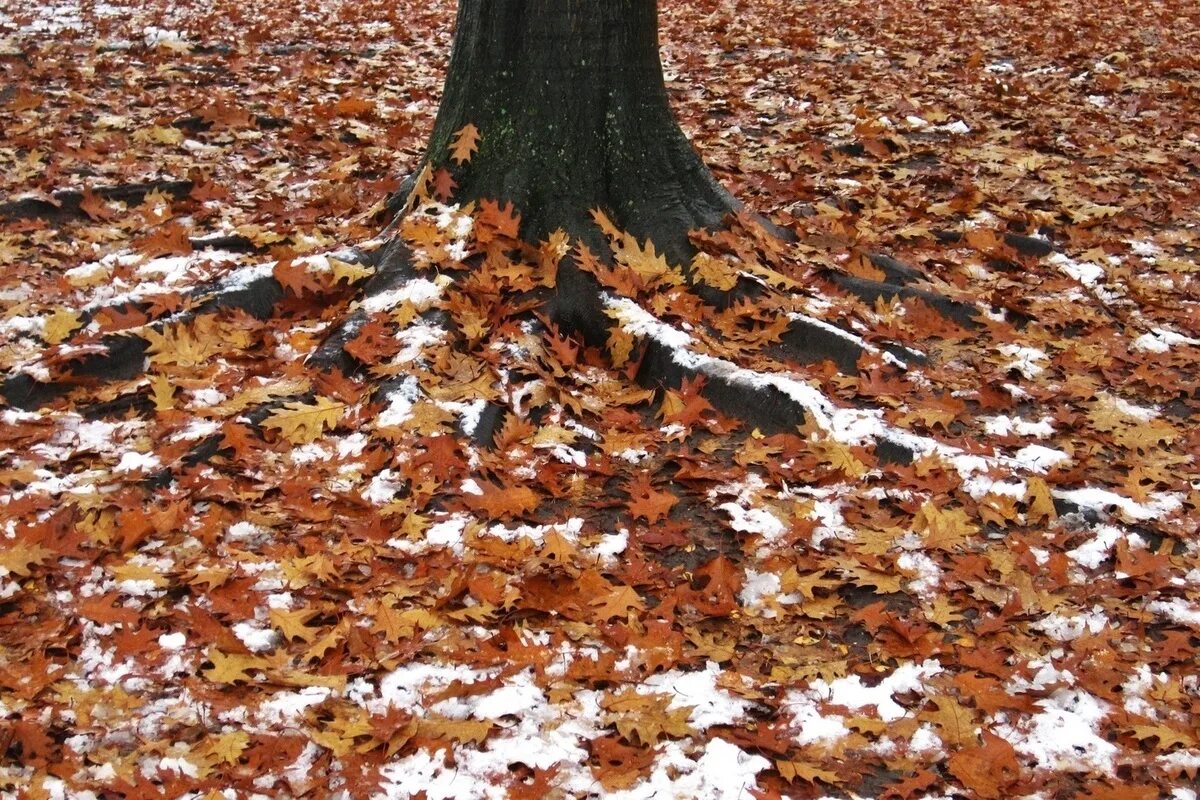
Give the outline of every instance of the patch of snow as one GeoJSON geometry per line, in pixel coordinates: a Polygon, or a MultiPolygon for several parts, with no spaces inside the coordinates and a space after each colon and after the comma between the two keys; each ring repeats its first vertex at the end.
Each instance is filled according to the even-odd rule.
{"type": "Polygon", "coordinates": [[[831,713],[822,713],[819,707],[820,701],[815,691],[791,689],[787,692],[782,701],[782,707],[792,714],[791,728],[797,729],[795,741],[802,746],[817,744],[828,746],[849,735],[851,731],[844,723],[845,719],[842,715],[831,713]]]}
{"type": "Polygon", "coordinates": [[[1181,345],[1195,345],[1200,346],[1200,340],[1161,328],[1154,328],[1149,332],[1142,334],[1133,341],[1132,348],[1146,352],[1161,353],[1167,352],[1173,347],[1181,345]]]}
{"type": "Polygon", "coordinates": [[[366,313],[371,314],[390,310],[407,302],[420,310],[424,310],[442,297],[445,288],[452,280],[447,276],[440,276],[436,281],[420,278],[415,278],[394,289],[368,297],[362,301],[361,307],[366,313]]]}
{"type": "Polygon", "coordinates": [[[984,425],[985,430],[989,435],[1000,436],[1018,435],[1023,436],[1031,436],[1041,439],[1048,438],[1054,434],[1055,430],[1052,417],[1046,416],[1035,422],[1024,420],[1018,417],[1011,417],[1002,415],[984,417],[980,420],[984,425]]]}
{"type": "Polygon", "coordinates": [[[388,406],[376,418],[375,423],[378,428],[398,427],[411,418],[415,403],[421,399],[421,391],[415,377],[409,375],[395,391],[388,396],[388,406]]]}
{"type": "Polygon", "coordinates": [[[778,575],[770,572],[760,573],[752,569],[747,569],[743,582],[743,587],[739,595],[739,602],[745,608],[754,608],[760,606],[764,597],[778,595],[781,590],[781,581],[778,575]]]}
{"type": "Polygon", "coordinates": [[[1000,345],[998,351],[1010,359],[1002,368],[1007,371],[1014,370],[1020,373],[1027,379],[1034,379],[1044,371],[1044,364],[1049,358],[1045,352],[1040,349],[1011,343],[1000,345]]]}
{"type": "Polygon", "coordinates": [[[399,491],[404,488],[404,480],[390,468],[385,468],[373,477],[366,488],[360,493],[363,499],[375,505],[383,505],[393,500],[399,491]]]}
{"type": "Polygon", "coordinates": [[[1104,280],[1106,273],[1103,267],[1094,263],[1076,261],[1058,253],[1054,253],[1049,257],[1048,262],[1070,277],[1089,287],[1095,286],[1104,280]]]}
{"type": "Polygon", "coordinates": [[[1166,617],[1174,623],[1200,629],[1200,606],[1193,604],[1182,598],[1173,598],[1167,601],[1161,600],[1153,601],[1147,605],[1147,610],[1166,617]]]}
{"type": "Polygon", "coordinates": [[[1044,711],[1013,724],[1003,723],[995,726],[995,732],[1010,743],[1018,752],[1032,759],[1040,769],[1108,774],[1112,774],[1117,747],[1098,735],[1098,725],[1107,717],[1109,705],[1079,688],[1059,688],[1050,697],[1036,702],[1044,711]]]}
{"type": "Polygon", "coordinates": [[[1033,473],[1044,473],[1056,466],[1070,461],[1071,457],[1063,451],[1041,445],[1032,444],[1019,449],[1012,457],[1012,462],[1020,468],[1033,473]]]}
{"type": "Polygon", "coordinates": [[[297,718],[308,708],[325,701],[332,693],[332,688],[313,686],[304,688],[294,692],[277,692],[268,700],[259,705],[257,712],[263,722],[275,725],[289,722],[297,718]]]}
{"type": "Polygon", "coordinates": [[[896,695],[923,694],[926,680],[942,672],[941,666],[931,659],[918,664],[904,663],[874,686],[866,686],[859,675],[847,676],[828,683],[823,680],[814,681],[811,690],[830,703],[854,710],[868,706],[875,706],[879,719],[886,722],[896,721],[909,712],[894,699],[896,695]]]}
{"type": "Polygon", "coordinates": [[[644,694],[663,693],[672,695],[668,710],[691,707],[689,722],[693,728],[703,731],[712,726],[733,724],[744,717],[751,703],[718,686],[717,681],[722,671],[716,663],[708,661],[703,670],[683,671],[677,669],[650,676],[636,690],[644,694]]]}
{"type": "Polygon", "coordinates": [[[1179,509],[1183,503],[1182,494],[1160,492],[1152,494],[1148,502],[1140,503],[1110,491],[1094,487],[1084,487],[1076,489],[1056,489],[1051,491],[1054,497],[1071,503],[1081,508],[1103,511],[1110,507],[1116,507],[1124,518],[1136,521],[1160,519],[1179,509]]]}
{"type": "Polygon", "coordinates": [[[247,621],[237,622],[232,627],[233,632],[251,652],[259,653],[273,651],[280,642],[280,636],[275,630],[247,621]]]}
{"type": "Polygon", "coordinates": [[[1101,608],[1097,607],[1088,612],[1073,616],[1067,616],[1056,612],[1049,614],[1030,624],[1031,628],[1041,631],[1054,640],[1063,642],[1072,641],[1082,636],[1086,633],[1098,634],[1108,626],[1110,621],[1101,608]]]}
{"type": "Polygon", "coordinates": [[[148,472],[160,466],[161,462],[157,455],[150,453],[140,453],[131,451],[123,453],[119,462],[114,468],[115,472],[124,474],[134,472],[148,472]]]}
{"type": "Polygon", "coordinates": [[[728,502],[716,507],[728,514],[730,518],[730,526],[736,531],[743,533],[760,535],[769,540],[777,538],[787,532],[787,527],[773,514],[765,508],[747,508],[737,503],[728,502]]]}
{"type": "Polygon", "coordinates": [[[933,600],[938,594],[942,573],[941,569],[936,562],[924,553],[916,552],[904,552],[897,559],[897,566],[905,572],[916,577],[908,582],[907,588],[923,600],[933,600]]]}

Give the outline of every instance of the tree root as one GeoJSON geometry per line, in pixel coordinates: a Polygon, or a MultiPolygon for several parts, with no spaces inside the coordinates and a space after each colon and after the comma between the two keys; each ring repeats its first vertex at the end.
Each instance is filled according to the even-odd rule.
{"type": "MultiPolygon", "coordinates": [[[[837,438],[853,428],[856,443],[873,444],[880,460],[906,462],[937,444],[888,428],[869,410],[841,408],[805,382],[785,371],[769,372],[746,369],[727,359],[705,354],[690,335],[646,312],[634,298],[615,294],[567,258],[560,261],[555,290],[531,292],[534,303],[523,318],[534,324],[536,308],[560,331],[601,349],[615,327],[638,340],[642,348],[635,379],[644,388],[678,388],[686,382],[703,378],[702,396],[719,412],[766,432],[793,431],[808,421],[837,438]]],[[[374,267],[374,275],[360,286],[352,309],[332,328],[306,360],[307,368],[318,373],[336,371],[346,376],[360,375],[364,367],[347,348],[370,318],[370,301],[400,288],[419,276],[407,245],[398,236],[373,253],[343,251],[338,257],[374,267]]],[[[854,374],[863,356],[875,356],[900,371],[925,362],[923,354],[895,343],[872,344],[842,325],[794,312],[780,338],[762,352],[782,365],[803,365],[829,360],[843,373],[854,374]]],[[[86,356],[72,365],[68,380],[41,384],[25,373],[8,376],[0,390],[11,405],[26,409],[48,404],[81,383],[98,380],[132,380],[145,371],[147,339],[134,335],[112,335],[101,340],[106,352],[86,356]]],[[[259,319],[268,319],[286,292],[266,268],[247,268],[188,294],[196,303],[190,310],[148,323],[153,331],[228,309],[245,312],[259,319]]],[[[921,273],[883,254],[869,257],[886,278],[880,282],[834,272],[823,275],[833,285],[866,301],[919,298],[951,321],[967,326],[976,325],[977,309],[915,285],[924,281],[921,273]]],[[[489,403],[469,435],[475,445],[489,445],[511,411],[499,403],[489,403]]],[[[726,294],[699,285],[690,288],[711,309],[727,308],[750,295],[742,286],[726,294]]],[[[84,415],[107,415],[149,410],[143,395],[83,408],[84,415]]],[[[206,461],[222,450],[223,439],[219,433],[199,443],[180,462],[186,467],[206,461]]],[[[277,398],[243,412],[242,418],[256,427],[283,403],[311,400],[311,395],[277,398]]],[[[373,388],[372,403],[385,408],[395,393],[406,388],[404,377],[390,377],[373,388]]],[[[448,321],[443,311],[430,310],[427,319],[443,324],[448,321]]],[[[171,468],[151,477],[156,483],[171,479],[171,468]]]]}
{"type": "Polygon", "coordinates": [[[191,180],[161,180],[104,187],[96,187],[86,192],[74,189],[59,190],[47,197],[28,197],[0,203],[0,220],[41,219],[56,223],[84,217],[88,212],[82,207],[88,193],[104,201],[113,201],[134,204],[141,203],[147,195],[157,192],[181,199],[191,192],[194,185],[191,180]]]}

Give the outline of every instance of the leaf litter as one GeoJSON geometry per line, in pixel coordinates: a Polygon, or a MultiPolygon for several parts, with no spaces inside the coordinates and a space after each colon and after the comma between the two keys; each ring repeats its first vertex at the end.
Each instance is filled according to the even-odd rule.
{"type": "MultiPolygon", "coordinates": [[[[453,4],[275,4],[254,21],[232,4],[0,5],[2,196],[40,213],[8,215],[0,228],[3,368],[49,382],[118,336],[149,340],[147,377],[81,386],[40,411],[1,411],[0,790],[16,796],[61,796],[696,797],[1194,797],[1200,765],[1195,658],[1200,612],[1197,468],[1196,104],[1195,8],[1171,2],[1040,8],[1033,26],[1025,4],[889,3],[884,9],[758,1],[664,6],[664,60],[674,104],[689,135],[733,192],[793,228],[800,241],[781,256],[750,240],[703,264],[703,280],[723,286],[729,264],[790,296],[770,310],[847,330],[873,347],[856,376],[773,361],[769,318],[732,318],[712,336],[671,295],[674,269],[647,244],[614,237],[617,331],[604,354],[519,321],[494,298],[547,279],[528,259],[491,260],[465,281],[448,278],[519,223],[519,208],[455,208],[448,174],[402,230],[421,270],[407,283],[354,307],[353,287],[368,278],[338,249],[379,233],[378,203],[417,160],[436,109],[453,4]],[[702,373],[770,384],[803,397],[813,422],[789,434],[748,430],[709,407],[693,383],[653,392],[627,380],[651,338],[702,373]],[[811,264],[869,276],[868,249],[883,249],[934,274],[944,292],[990,305],[988,325],[964,331],[912,303],[870,305],[805,284],[811,264]],[[204,297],[273,275],[286,299],[266,320],[241,312],[189,315],[204,297]],[[338,318],[362,311],[352,347],[367,375],[314,374],[303,365],[338,318]],[[489,448],[470,439],[490,403],[512,410],[489,448]],[[889,463],[875,448],[888,435],[917,446],[913,465],[889,463]],[[205,463],[187,456],[217,433],[223,446],[205,463]],[[102,188],[150,186],[122,201],[102,188]],[[885,340],[905,341],[918,352],[888,353],[885,340]]],[[[483,131],[466,129],[455,142],[455,162],[468,161],[483,131]]]]}

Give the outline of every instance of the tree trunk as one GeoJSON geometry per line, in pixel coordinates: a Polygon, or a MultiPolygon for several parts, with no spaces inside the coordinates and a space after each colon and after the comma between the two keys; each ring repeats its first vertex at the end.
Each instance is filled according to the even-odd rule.
{"type": "Polygon", "coordinates": [[[595,207],[604,210],[623,231],[654,240],[660,251],[682,261],[690,228],[715,226],[739,204],[713,179],[676,123],[669,106],[658,49],[657,6],[655,0],[459,0],[456,37],[442,101],[426,158],[431,169],[449,167],[459,185],[455,200],[491,199],[513,203],[523,217],[522,237],[535,241],[558,228],[589,240],[597,234],[588,212],[595,207]],[[466,168],[460,169],[449,158],[455,134],[470,123],[482,134],[478,151],[466,168]]]}

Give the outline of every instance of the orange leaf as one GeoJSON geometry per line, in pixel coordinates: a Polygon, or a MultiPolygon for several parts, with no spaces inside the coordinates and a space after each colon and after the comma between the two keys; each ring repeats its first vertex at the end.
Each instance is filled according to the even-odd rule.
{"type": "Polygon", "coordinates": [[[470,494],[463,495],[463,501],[472,511],[482,511],[491,519],[523,515],[536,508],[540,501],[538,495],[528,488],[523,486],[505,487],[490,483],[483,483],[479,485],[484,493],[480,495],[470,494]]]}

